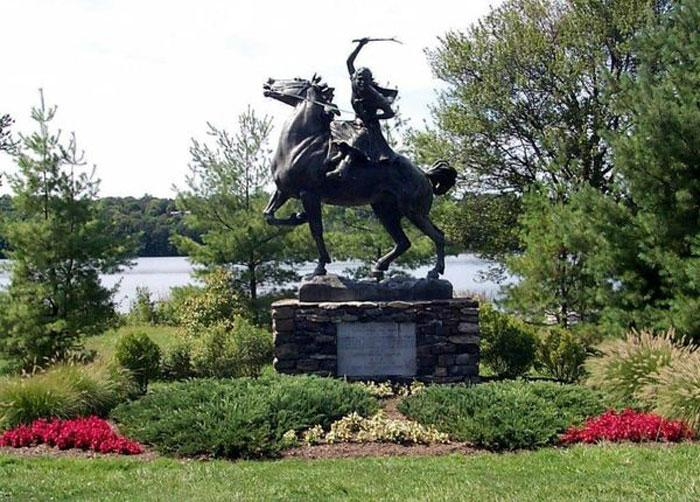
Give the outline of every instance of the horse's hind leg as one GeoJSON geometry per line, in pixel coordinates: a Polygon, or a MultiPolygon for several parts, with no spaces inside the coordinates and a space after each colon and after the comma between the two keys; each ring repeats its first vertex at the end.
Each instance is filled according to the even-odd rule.
{"type": "Polygon", "coordinates": [[[306,215],[303,213],[297,213],[287,218],[279,219],[275,217],[275,212],[289,200],[290,196],[285,194],[278,189],[277,189],[271,197],[263,213],[268,224],[278,225],[293,226],[300,225],[306,222],[306,215]]]}
{"type": "Polygon", "coordinates": [[[445,240],[443,232],[436,227],[431,221],[427,215],[417,214],[407,214],[407,216],[413,224],[433,241],[436,247],[437,255],[437,261],[435,267],[428,272],[428,278],[438,278],[440,274],[444,274],[445,264],[445,240]]]}
{"type": "Polygon", "coordinates": [[[374,266],[373,271],[374,275],[381,276],[388,268],[391,263],[410,248],[411,244],[403,230],[401,224],[401,215],[397,206],[387,202],[371,204],[375,214],[394,241],[395,245],[391,251],[379,259],[374,266]]]}
{"type": "Polygon", "coordinates": [[[306,192],[302,192],[300,196],[303,207],[308,219],[309,226],[312,236],[316,243],[319,255],[319,261],[313,275],[326,275],[325,264],[332,262],[326,248],[323,236],[323,230],[321,206],[321,201],[317,195],[306,192]]]}

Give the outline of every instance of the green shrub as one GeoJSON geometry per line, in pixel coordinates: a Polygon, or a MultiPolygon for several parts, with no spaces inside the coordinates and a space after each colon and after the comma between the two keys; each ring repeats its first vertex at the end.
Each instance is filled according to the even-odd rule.
{"type": "Polygon", "coordinates": [[[580,424],[588,417],[603,412],[609,405],[602,394],[578,385],[567,385],[548,382],[529,383],[522,381],[505,381],[469,386],[464,385],[448,386],[429,386],[422,392],[406,398],[399,405],[399,410],[412,419],[424,425],[431,425],[455,439],[469,442],[475,445],[496,450],[508,450],[539,447],[556,442],[559,434],[572,425],[580,424]]]}
{"type": "Polygon", "coordinates": [[[537,353],[534,367],[539,371],[560,381],[570,383],[576,382],[585,374],[584,365],[589,350],[587,345],[569,330],[559,327],[550,327],[540,333],[537,345],[537,353]]]}
{"type": "Polygon", "coordinates": [[[103,416],[118,404],[133,395],[135,389],[133,379],[128,371],[113,365],[99,362],[84,366],[65,364],[56,365],[43,372],[27,377],[8,377],[0,381],[0,430],[10,428],[22,423],[28,423],[36,419],[53,417],[64,418],[71,418],[93,414],[103,416]]]}
{"type": "Polygon", "coordinates": [[[700,432],[700,352],[696,349],[685,357],[678,358],[669,365],[660,369],[655,383],[646,385],[639,394],[641,399],[649,405],[655,413],[665,417],[682,420],[695,430],[700,432]]]}
{"type": "Polygon", "coordinates": [[[645,387],[657,384],[659,371],[676,360],[686,357],[689,350],[681,345],[675,343],[673,330],[659,336],[649,331],[636,332],[632,331],[624,339],[604,341],[598,348],[601,355],[587,359],[584,367],[589,375],[586,382],[590,387],[601,390],[614,400],[628,403],[633,406],[649,409],[649,402],[645,403],[640,394],[645,387]]]}
{"type": "Polygon", "coordinates": [[[200,379],[155,386],[143,399],[119,406],[112,414],[120,424],[120,430],[131,437],[155,446],[162,453],[182,455],[205,455],[229,458],[274,456],[283,446],[283,437],[290,429],[299,432],[318,424],[327,429],[332,422],[352,412],[367,416],[378,409],[377,401],[361,387],[338,380],[308,376],[293,377],[266,374],[258,379],[244,378],[225,380],[200,379]]]}
{"type": "Polygon", "coordinates": [[[191,348],[189,342],[182,340],[169,349],[163,357],[161,377],[166,380],[180,380],[189,378],[195,376],[194,370],[192,366],[191,355],[191,348]]]}
{"type": "Polygon", "coordinates": [[[146,287],[137,286],[136,291],[136,295],[130,305],[130,309],[126,317],[128,322],[132,324],[154,324],[157,322],[156,303],[152,300],[150,290],[146,287]]]}
{"type": "Polygon", "coordinates": [[[182,286],[174,287],[170,289],[168,298],[157,301],[154,306],[154,313],[158,323],[177,327],[180,323],[180,314],[183,308],[183,305],[191,296],[199,294],[202,288],[195,285],[182,286]]]}
{"type": "Polygon", "coordinates": [[[190,289],[185,297],[178,306],[177,315],[178,323],[183,329],[185,335],[193,338],[197,337],[208,328],[217,325],[222,325],[227,329],[233,328],[237,317],[247,313],[234,286],[234,278],[232,273],[220,267],[208,273],[204,278],[204,287],[190,289]]]}
{"type": "Polygon", "coordinates": [[[243,318],[238,317],[230,327],[220,324],[208,328],[192,341],[191,362],[196,375],[222,378],[229,377],[252,376],[258,376],[263,366],[272,363],[273,355],[273,343],[271,334],[265,330],[255,327],[243,318]]]}
{"type": "Polygon", "coordinates": [[[512,378],[520,376],[528,372],[534,363],[537,340],[532,329],[515,317],[495,310],[490,304],[486,303],[480,307],[479,317],[481,337],[481,361],[488,366],[497,375],[501,377],[512,378]]]}
{"type": "Polygon", "coordinates": [[[121,336],[117,342],[115,350],[115,358],[121,366],[131,371],[141,391],[145,392],[149,381],[160,374],[160,369],[161,351],[158,345],[149,338],[145,333],[139,332],[134,332],[121,336]]]}

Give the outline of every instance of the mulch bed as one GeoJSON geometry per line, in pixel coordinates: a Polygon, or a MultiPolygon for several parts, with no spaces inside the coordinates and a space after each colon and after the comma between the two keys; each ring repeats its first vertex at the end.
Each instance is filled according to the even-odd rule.
{"type": "Polygon", "coordinates": [[[4,447],[0,447],[0,454],[31,458],[43,457],[68,458],[85,458],[89,459],[96,458],[123,459],[152,460],[159,456],[155,452],[146,450],[144,453],[137,455],[106,454],[93,451],[89,451],[78,449],[71,449],[63,450],[43,444],[38,446],[20,448],[4,447]]]}
{"type": "Polygon", "coordinates": [[[425,445],[402,445],[390,443],[339,443],[330,445],[325,444],[293,448],[282,452],[282,458],[320,459],[337,458],[355,458],[401,456],[437,456],[457,453],[464,454],[472,454],[480,451],[464,443],[456,443],[425,445]]]}

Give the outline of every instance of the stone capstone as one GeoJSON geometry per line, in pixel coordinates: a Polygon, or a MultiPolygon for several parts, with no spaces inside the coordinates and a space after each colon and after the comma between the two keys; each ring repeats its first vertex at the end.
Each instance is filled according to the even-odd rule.
{"type": "Polygon", "coordinates": [[[420,279],[404,277],[394,277],[377,282],[368,279],[357,280],[330,274],[323,276],[316,276],[302,281],[298,294],[300,302],[341,302],[364,301],[400,302],[452,299],[453,295],[453,288],[451,282],[440,279],[420,279]]]}

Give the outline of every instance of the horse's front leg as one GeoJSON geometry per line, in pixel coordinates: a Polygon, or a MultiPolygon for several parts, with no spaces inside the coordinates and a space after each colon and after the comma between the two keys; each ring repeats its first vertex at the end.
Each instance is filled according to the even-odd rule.
{"type": "Polygon", "coordinates": [[[308,192],[302,192],[300,195],[303,207],[308,219],[309,227],[316,244],[319,255],[319,262],[313,274],[315,276],[322,275],[326,275],[326,271],[325,264],[332,262],[326,248],[323,236],[323,228],[321,206],[320,198],[316,195],[308,192]]]}
{"type": "Polygon", "coordinates": [[[289,200],[290,196],[285,194],[278,189],[277,189],[271,197],[263,213],[267,222],[270,224],[284,226],[297,226],[307,222],[306,215],[303,213],[297,213],[287,218],[281,219],[275,218],[275,212],[289,200]]]}

